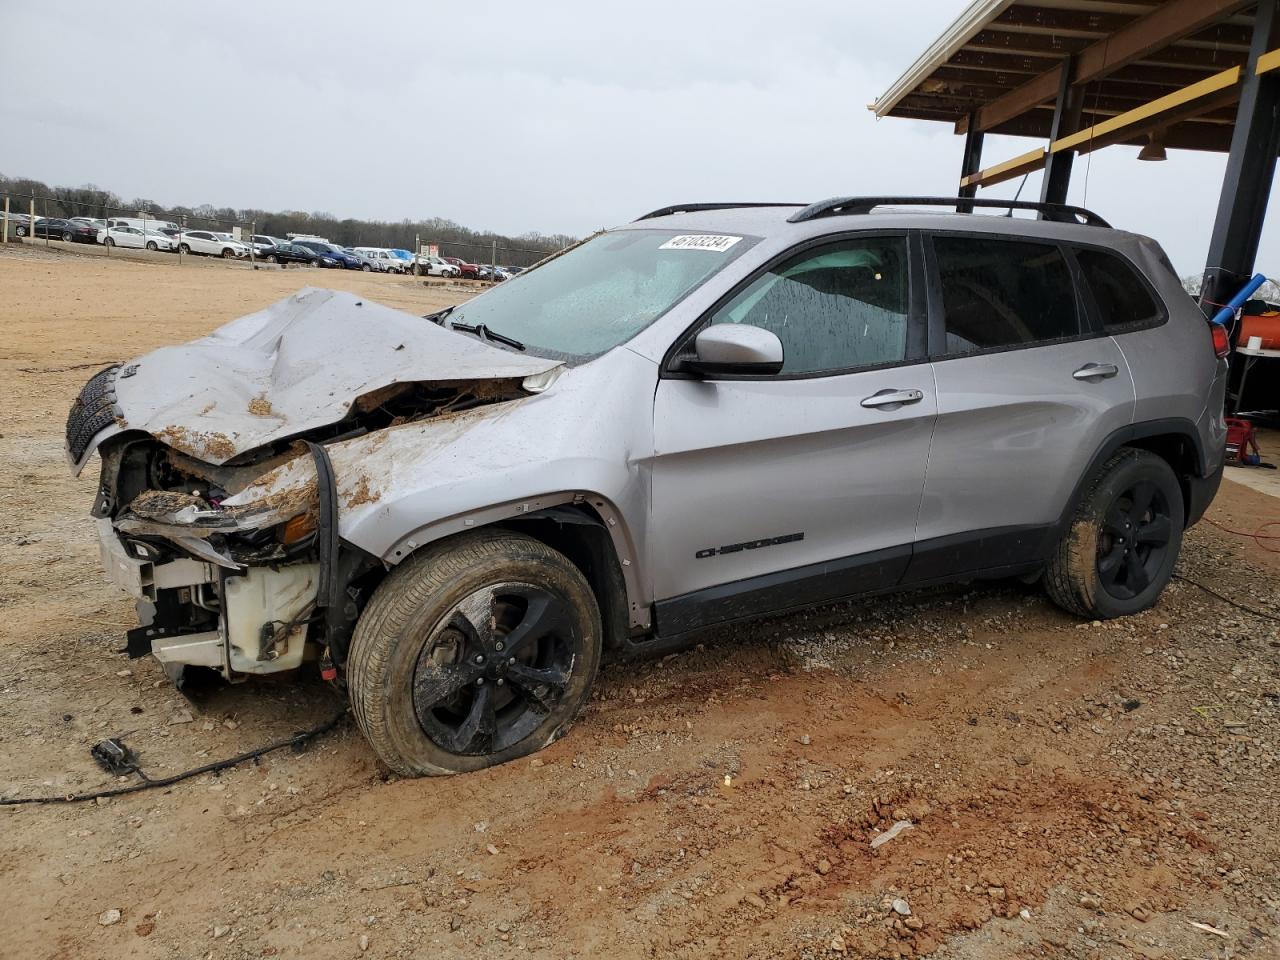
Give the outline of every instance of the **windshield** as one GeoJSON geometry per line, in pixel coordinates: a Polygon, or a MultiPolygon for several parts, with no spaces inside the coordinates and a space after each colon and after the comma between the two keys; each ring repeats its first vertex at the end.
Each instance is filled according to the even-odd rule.
{"type": "Polygon", "coordinates": [[[484,326],[499,334],[516,339],[535,352],[544,352],[566,359],[590,359],[629,340],[754,243],[754,238],[679,234],[675,231],[636,229],[600,234],[521,277],[518,283],[503,284],[457,307],[449,321],[484,326]]]}

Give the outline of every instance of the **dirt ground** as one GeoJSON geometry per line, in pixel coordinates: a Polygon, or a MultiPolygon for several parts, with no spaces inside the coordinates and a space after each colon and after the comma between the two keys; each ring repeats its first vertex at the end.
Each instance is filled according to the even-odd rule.
{"type": "MultiPolygon", "coordinates": [[[[227,772],[97,804],[0,807],[0,880],[6,911],[0,958],[711,957],[1177,958],[1280,957],[1280,639],[1279,556],[1204,523],[1189,533],[1179,572],[1267,615],[1248,614],[1179,579],[1153,612],[1107,625],[1079,623],[1052,607],[1034,586],[979,584],[840,605],[709,633],[695,649],[658,660],[606,666],[593,701],[570,735],[537,757],[466,777],[411,781],[389,777],[348,720],[303,753],[279,752],[227,772]],[[901,819],[914,826],[873,850],[870,840],[901,819]]],[[[198,269],[14,249],[0,254],[0,798],[95,789],[113,782],[92,763],[87,747],[104,736],[123,735],[153,778],[243,751],[331,717],[339,702],[319,680],[215,688],[191,703],[171,688],[154,660],[128,661],[120,651],[133,607],[101,574],[89,511],[96,475],[70,478],[61,451],[65,411],[82,382],[103,364],[196,336],[310,283],[338,286],[421,314],[460,295],[407,279],[320,271],[251,272],[211,264],[198,269]]],[[[1209,517],[1237,530],[1280,519],[1280,500],[1228,481],[1209,517]]]]}

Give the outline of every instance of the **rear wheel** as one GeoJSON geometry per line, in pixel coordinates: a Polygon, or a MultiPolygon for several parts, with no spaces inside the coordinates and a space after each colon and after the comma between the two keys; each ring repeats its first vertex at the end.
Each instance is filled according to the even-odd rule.
{"type": "Polygon", "coordinates": [[[531,754],[564,735],[586,701],[600,660],[601,626],[597,603],[583,575],[568,559],[535,539],[499,530],[437,544],[403,562],[378,589],[357,625],[346,670],[354,714],[370,744],[386,764],[403,775],[437,775],[473,771],[531,754]]]}
{"type": "Polygon", "coordinates": [[[367,264],[362,264],[361,269],[365,272],[371,272],[372,268],[369,264],[365,263],[367,264]]]}
{"type": "Polygon", "coordinates": [[[24,237],[28,235],[28,228],[24,226],[17,226],[15,229],[16,235],[19,237],[24,237]]]}
{"type": "Polygon", "coordinates": [[[1178,478],[1166,461],[1147,451],[1125,448],[1109,459],[1085,489],[1070,527],[1056,548],[1045,575],[1046,588],[1053,601],[1069,612],[1093,619],[1106,619],[1134,614],[1154,606],[1171,577],[1181,545],[1185,515],[1183,497],[1178,478]]]}
{"type": "Polygon", "coordinates": [[[72,242],[74,238],[71,231],[64,231],[62,235],[62,240],[68,243],[72,242]]]}

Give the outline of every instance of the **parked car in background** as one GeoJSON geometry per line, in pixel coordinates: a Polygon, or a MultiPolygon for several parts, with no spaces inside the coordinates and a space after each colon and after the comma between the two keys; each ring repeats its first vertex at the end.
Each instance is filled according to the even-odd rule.
{"type": "Polygon", "coordinates": [[[397,273],[404,273],[406,269],[406,261],[393,255],[391,251],[384,248],[362,247],[357,247],[352,251],[358,256],[367,256],[382,263],[384,272],[397,273]]]}
{"type": "Polygon", "coordinates": [[[223,257],[228,259],[248,256],[248,249],[245,244],[232,238],[230,234],[196,230],[179,233],[179,248],[181,252],[223,257]]]}
{"type": "Polygon", "coordinates": [[[366,272],[387,272],[388,268],[386,261],[361,252],[359,249],[345,248],[341,248],[347,253],[355,257],[360,261],[362,270],[366,272]]]}
{"type": "Polygon", "coordinates": [[[112,226],[97,232],[97,241],[109,246],[117,246],[127,248],[148,249],[154,251],[173,251],[177,246],[172,239],[158,232],[147,231],[131,226],[112,226]]]}
{"type": "Polygon", "coordinates": [[[62,240],[68,242],[78,241],[85,242],[95,242],[96,232],[93,228],[61,218],[41,218],[36,221],[33,228],[28,218],[24,218],[13,227],[18,237],[25,237],[34,230],[34,237],[62,240]]]}
{"type": "Polygon", "coordinates": [[[339,266],[338,262],[327,256],[322,256],[314,251],[294,243],[286,241],[281,241],[270,251],[265,254],[262,258],[265,262],[285,264],[292,263],[315,267],[335,267],[339,266]]]}
{"type": "Polygon", "coordinates": [[[276,246],[286,241],[267,235],[251,235],[250,242],[254,250],[255,257],[265,259],[270,255],[276,246]]]}
{"type": "Polygon", "coordinates": [[[96,241],[96,232],[106,228],[109,223],[104,219],[99,218],[81,217],[78,216],[69,218],[69,222],[82,224],[91,227],[95,232],[95,243],[96,241]]]}
{"type": "Polygon", "coordinates": [[[502,268],[512,277],[522,274],[527,268],[519,266],[506,266],[502,268]]]}
{"type": "Polygon", "coordinates": [[[393,257],[400,261],[402,266],[402,272],[411,272],[414,265],[413,253],[403,248],[388,248],[386,252],[393,257]]]}
{"type": "MultiPolygon", "coordinates": [[[[313,240],[295,240],[293,245],[303,247],[323,257],[334,261],[336,265],[348,269],[361,269],[362,264],[359,259],[336,245],[325,241],[313,240]]],[[[321,263],[324,267],[329,265],[321,263]]]]}
{"type": "Polygon", "coordinates": [[[479,268],[477,264],[468,262],[456,257],[442,257],[443,260],[459,269],[461,278],[466,279],[478,279],[479,268]]]}
{"type": "Polygon", "coordinates": [[[172,222],[155,218],[112,217],[107,219],[107,226],[112,227],[125,226],[134,227],[145,232],[155,232],[165,228],[177,229],[177,224],[172,222]]]}
{"type": "Polygon", "coordinates": [[[458,277],[461,272],[459,268],[439,257],[434,255],[420,254],[417,259],[420,272],[429,276],[450,277],[458,277]]]}

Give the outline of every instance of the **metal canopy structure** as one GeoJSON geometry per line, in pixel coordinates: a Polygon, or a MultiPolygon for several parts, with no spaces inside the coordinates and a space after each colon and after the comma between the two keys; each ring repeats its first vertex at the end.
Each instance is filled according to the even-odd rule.
{"type": "Polygon", "coordinates": [[[1144,146],[1143,158],[1163,159],[1165,148],[1225,152],[1228,157],[1202,298],[1222,300],[1221,292],[1251,273],[1280,145],[1280,20],[1274,0],[976,0],[870,108],[878,115],[948,123],[965,139],[958,195],[972,198],[978,189],[1044,169],[1041,201],[1065,204],[1074,156],[1119,143],[1144,146]],[[1041,139],[1037,148],[983,167],[983,137],[988,133],[1041,139]]]}

